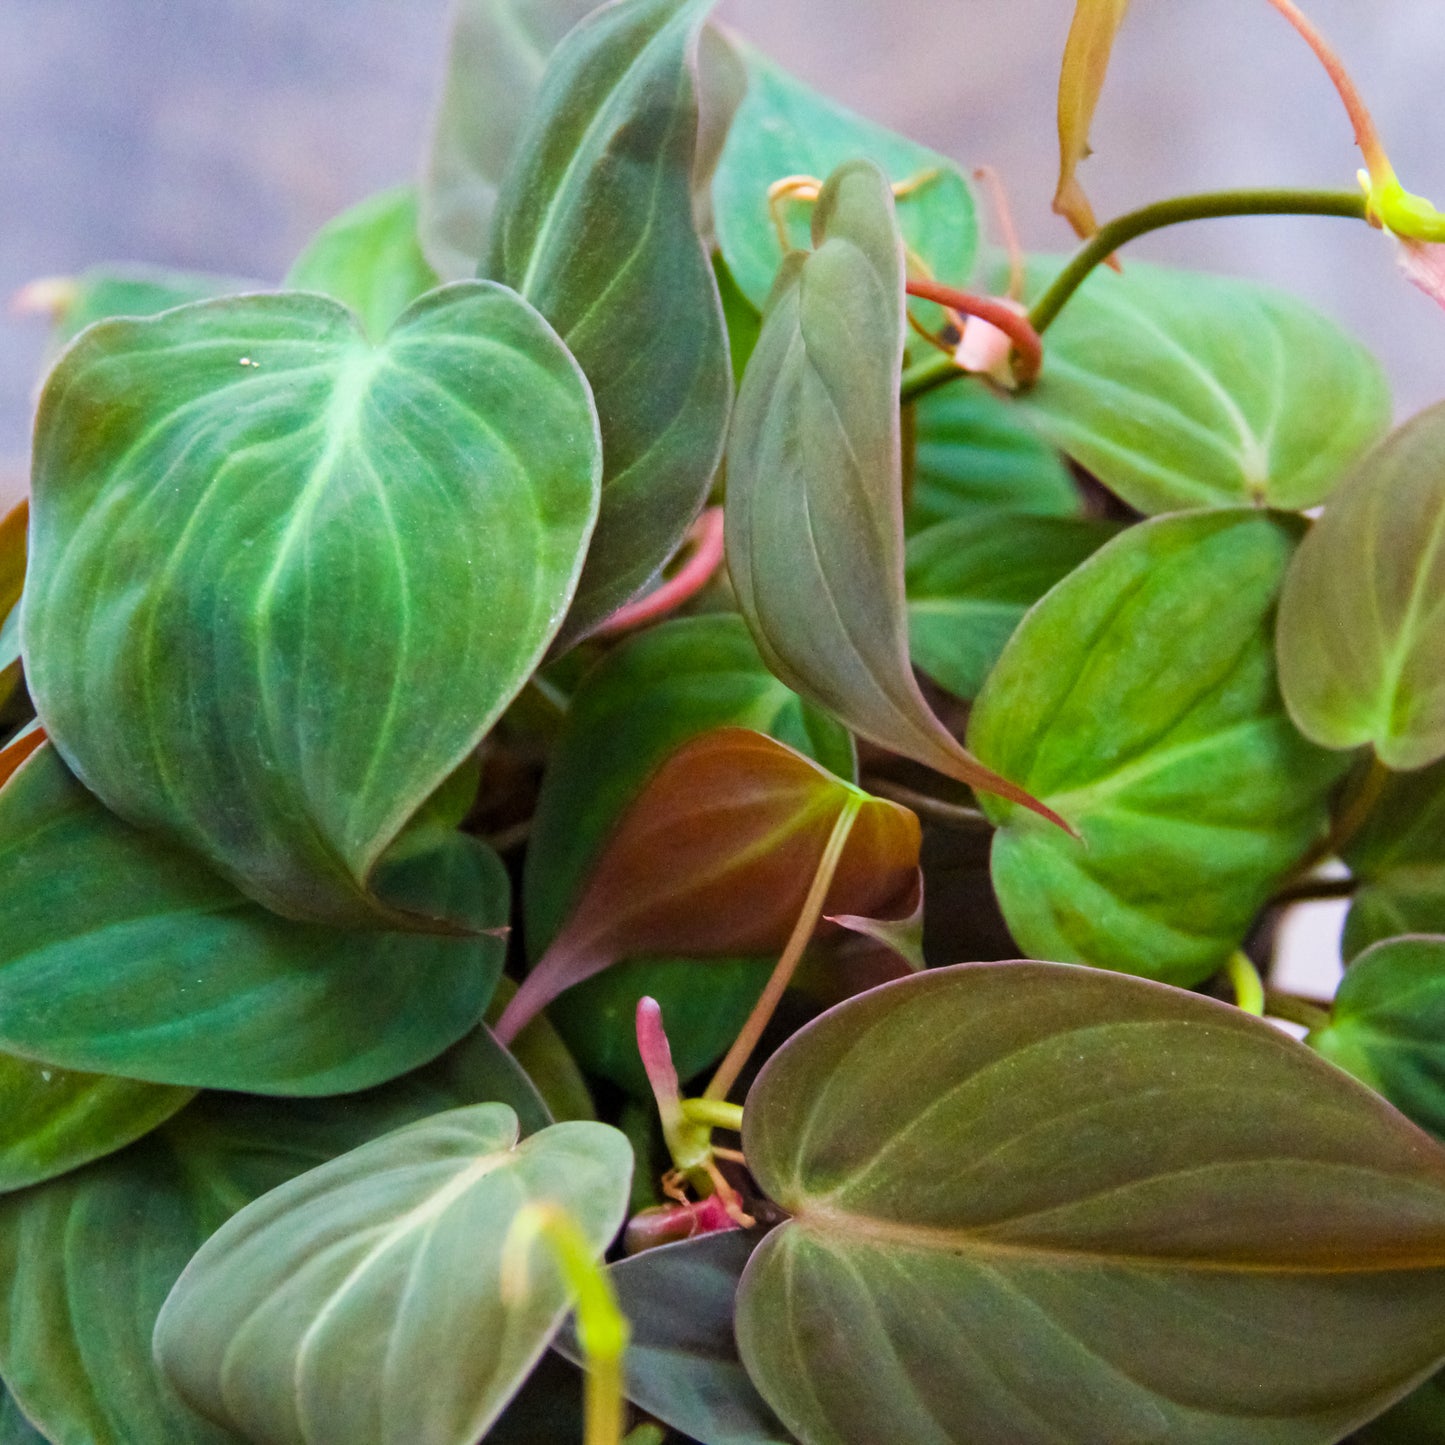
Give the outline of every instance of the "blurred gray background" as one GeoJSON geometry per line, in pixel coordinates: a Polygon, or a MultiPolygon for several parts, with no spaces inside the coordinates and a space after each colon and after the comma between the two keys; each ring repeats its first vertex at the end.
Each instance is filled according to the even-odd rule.
{"type": "MultiPolygon", "coordinates": [[[[445,40],[448,0],[0,0],[0,298],[32,279],[110,260],[138,260],[277,280],[311,233],[332,214],[371,191],[409,179],[423,145],[445,40]]],[[[1064,247],[1070,234],[1048,211],[1056,161],[1052,95],[1072,0],[722,0],[718,13],[796,72],[866,114],[972,165],[989,162],[1006,176],[1027,246],[1064,247]]],[[[1349,185],[1358,161],[1343,113],[1313,57],[1263,0],[1138,0],[1117,50],[1084,177],[1101,217],[1174,192],[1236,185],[1349,185]]],[[[1390,242],[1348,221],[1282,220],[1211,221],[1142,242],[1139,254],[1285,283],[1360,334],[1388,364],[1402,416],[1445,394],[1445,313],[1396,276],[1390,242]]],[[[1337,44],[1374,109],[1404,183],[1445,203],[1445,0],[1311,0],[1310,11],[1337,44]]],[[[5,313],[0,316],[0,489],[19,488],[44,328],[5,313]]]]}

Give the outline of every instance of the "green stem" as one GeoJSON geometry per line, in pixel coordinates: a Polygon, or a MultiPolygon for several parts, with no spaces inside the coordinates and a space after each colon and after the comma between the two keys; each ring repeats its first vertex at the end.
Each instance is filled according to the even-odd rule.
{"type": "MultiPolygon", "coordinates": [[[[1035,331],[1042,334],[1090,273],[1129,241],[1155,230],[1195,220],[1241,216],[1289,214],[1329,216],[1366,220],[1366,200],[1361,192],[1327,190],[1263,189],[1212,192],[1165,199],[1111,220],[1074,255],[1029,312],[1029,319],[1035,331]]],[[[940,355],[928,358],[903,372],[900,400],[907,403],[955,377],[963,375],[950,356],[940,355]]]]}
{"type": "Polygon", "coordinates": [[[1226,965],[1226,972],[1236,996],[1236,1004],[1241,1011],[1257,1016],[1263,1016],[1265,1009],[1265,990],[1259,973],[1252,961],[1243,951],[1236,951],[1229,959],[1226,965]]]}
{"type": "Polygon", "coordinates": [[[711,1128],[719,1128],[734,1132],[741,1132],[743,1117],[742,1106],[714,1098],[694,1098],[681,1100],[681,1111],[686,1122],[711,1128]]]}
{"type": "Polygon", "coordinates": [[[864,784],[870,792],[898,803],[945,826],[957,831],[976,833],[993,831],[993,825],[982,811],[973,807],[948,802],[887,779],[871,778],[864,784]]]}
{"type": "Polygon", "coordinates": [[[1270,989],[1265,992],[1265,1015],[1300,1025],[1314,1032],[1328,1025],[1330,1021],[1329,1009],[1319,1003],[1290,994],[1270,989]]]}

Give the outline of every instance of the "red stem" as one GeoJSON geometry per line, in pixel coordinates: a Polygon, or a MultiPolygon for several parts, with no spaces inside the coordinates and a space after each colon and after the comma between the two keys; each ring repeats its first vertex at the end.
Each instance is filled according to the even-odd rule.
{"type": "Polygon", "coordinates": [[[1017,379],[1020,385],[1026,386],[1036,379],[1043,363],[1043,346],[1039,334],[1024,315],[1020,314],[1004,301],[957,290],[931,281],[909,279],[906,289],[909,295],[934,302],[967,316],[975,316],[995,326],[1012,340],[1018,354],[1017,379]]]}
{"type": "Polygon", "coordinates": [[[630,629],[668,614],[702,590],[716,571],[724,556],[724,515],[722,507],[712,507],[702,513],[689,535],[694,547],[692,554],[674,576],[663,582],[649,594],[620,608],[598,627],[594,635],[608,635],[630,629]]]}

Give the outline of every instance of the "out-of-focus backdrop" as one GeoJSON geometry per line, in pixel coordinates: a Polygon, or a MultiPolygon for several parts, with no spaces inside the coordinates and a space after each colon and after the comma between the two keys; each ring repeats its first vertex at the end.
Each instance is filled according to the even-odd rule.
{"type": "MultiPolygon", "coordinates": [[[[449,0],[0,0],[0,298],[32,279],[110,260],[139,260],[275,280],[321,222],[370,191],[408,179],[423,145],[445,40],[449,0]]],[[[1056,163],[1052,96],[1073,0],[722,0],[718,13],[796,72],[861,111],[970,164],[991,163],[1005,175],[1028,246],[1063,247],[1070,235],[1048,210],[1056,163]]],[[[1342,110],[1312,56],[1263,0],[1138,0],[1117,50],[1084,177],[1101,217],[1172,192],[1249,184],[1349,185],[1357,163],[1342,110]]],[[[1141,243],[1139,254],[1260,277],[1290,286],[1359,333],[1387,362],[1403,415],[1445,393],[1445,313],[1396,277],[1389,243],[1361,226],[1329,219],[1206,222],[1141,243]]],[[[1374,109],[1405,184],[1445,201],[1445,0],[1311,0],[1311,12],[1341,49],[1374,109]]],[[[43,328],[7,314],[0,317],[0,497],[20,486],[43,328]]]]}

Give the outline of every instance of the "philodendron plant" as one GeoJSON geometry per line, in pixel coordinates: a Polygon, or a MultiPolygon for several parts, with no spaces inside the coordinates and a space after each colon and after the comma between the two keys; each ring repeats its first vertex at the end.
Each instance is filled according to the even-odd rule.
{"type": "Polygon", "coordinates": [[[1124,0],[1080,0],[1062,67],[1058,201],[1083,241],[1069,259],[1018,254],[999,187],[836,106],[709,21],[710,0],[460,0],[441,108],[421,178],[328,224],[280,286],[113,266],[27,292],[54,315],[56,353],[37,408],[31,500],[0,526],[0,1445],[645,1445],[1429,1445],[1445,1435],[1445,945],[1445,405],[1396,430],[1378,364],[1326,318],[1258,284],[1158,269],[1115,254],[1148,229],[1211,217],[1292,211],[1365,221],[1390,235],[1411,278],[1445,295],[1445,217],[1403,189],[1339,60],[1290,0],[1268,0],[1315,50],[1344,97],[1367,163],[1359,191],[1239,191],[1166,199],[1097,227],[1076,175],[1124,0]],[[1282,992],[1270,975],[1285,910],[1317,896],[1352,897],[1334,999],[1282,992]]]}

